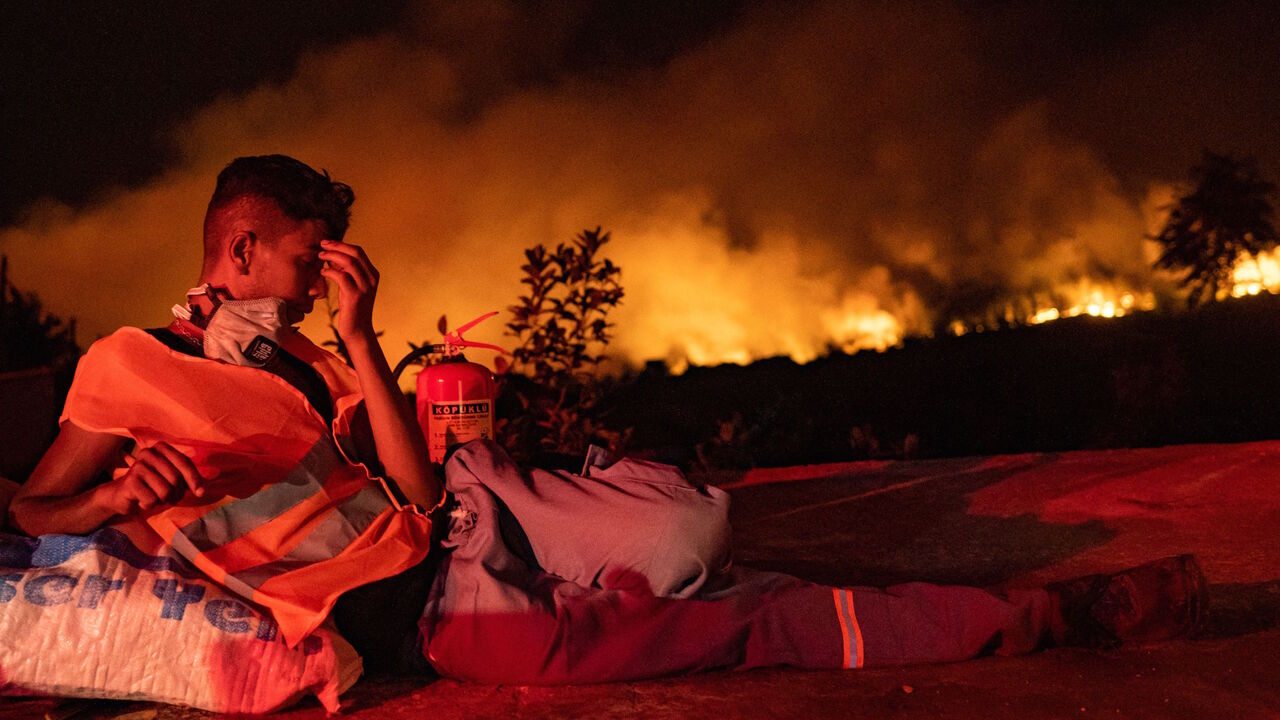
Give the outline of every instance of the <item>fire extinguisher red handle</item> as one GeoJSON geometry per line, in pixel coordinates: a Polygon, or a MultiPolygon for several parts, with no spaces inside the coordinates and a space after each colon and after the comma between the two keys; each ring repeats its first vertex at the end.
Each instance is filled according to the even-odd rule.
{"type": "Polygon", "coordinates": [[[437,354],[449,357],[458,354],[456,349],[466,347],[492,350],[504,355],[509,353],[503,348],[493,344],[466,340],[461,334],[481,322],[498,314],[497,310],[482,315],[445,334],[443,343],[429,344],[416,348],[402,358],[397,364],[393,371],[393,378],[396,382],[406,367],[416,360],[427,355],[437,354]]]}
{"type": "Polygon", "coordinates": [[[492,344],[472,341],[465,339],[462,334],[481,322],[498,314],[498,311],[491,311],[471,320],[444,336],[445,346],[468,347],[493,350],[503,354],[508,354],[505,349],[492,344]]]}
{"type": "Polygon", "coordinates": [[[452,332],[447,334],[446,337],[451,335],[460,339],[462,333],[470,329],[485,320],[498,314],[498,311],[491,311],[475,318],[459,327],[452,332]]]}

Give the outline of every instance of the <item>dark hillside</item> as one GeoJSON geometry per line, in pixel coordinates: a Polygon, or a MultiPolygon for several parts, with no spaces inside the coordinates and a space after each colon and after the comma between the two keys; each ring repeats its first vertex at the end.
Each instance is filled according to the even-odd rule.
{"type": "Polygon", "coordinates": [[[654,364],[616,391],[617,407],[609,422],[618,427],[635,426],[632,447],[652,450],[669,459],[728,466],[777,465],[873,457],[917,456],[934,457],[1280,438],[1280,298],[1263,295],[1178,313],[1147,313],[1112,319],[1081,317],[1031,327],[909,341],[905,346],[881,353],[833,354],[802,366],[781,357],[744,366],[697,368],[673,377],[654,364]]]}

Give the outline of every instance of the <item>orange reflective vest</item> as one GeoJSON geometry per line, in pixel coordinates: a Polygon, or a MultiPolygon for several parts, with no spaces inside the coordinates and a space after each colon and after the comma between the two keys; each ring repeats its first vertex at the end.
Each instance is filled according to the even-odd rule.
{"type": "Polygon", "coordinates": [[[208,482],[203,499],[187,493],[180,501],[124,521],[128,524],[144,523],[209,577],[234,592],[270,610],[290,647],[319,626],[343,591],[407,570],[425,557],[430,541],[430,520],[414,507],[400,507],[381,480],[353,457],[352,421],[363,400],[355,374],[341,360],[294,332],[281,347],[312,366],[323,379],[333,400],[334,419],[330,427],[295,387],[268,371],[183,354],[169,348],[141,329],[125,327],[93,344],[80,362],[61,418],[85,429],[133,438],[141,449],[163,440],[190,458],[208,482]]]}

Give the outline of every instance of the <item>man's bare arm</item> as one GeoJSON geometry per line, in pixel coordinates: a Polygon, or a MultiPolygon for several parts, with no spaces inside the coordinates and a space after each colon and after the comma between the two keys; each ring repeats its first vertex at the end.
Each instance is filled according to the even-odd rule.
{"type": "Polygon", "coordinates": [[[166,443],[161,442],[138,453],[128,471],[120,478],[98,484],[99,479],[110,468],[127,439],[116,435],[87,431],[69,422],[63,425],[53,444],[10,503],[9,525],[30,535],[57,533],[83,534],[102,526],[114,517],[142,512],[172,500],[186,490],[203,495],[203,480],[191,461],[166,443]]]}
{"type": "Polygon", "coordinates": [[[385,471],[410,501],[425,508],[435,507],[442,497],[441,483],[430,462],[427,446],[412,409],[394,381],[372,325],[372,311],[379,275],[361,248],[350,244],[325,240],[320,256],[328,265],[321,273],[339,287],[339,311],[336,323],[361,385],[379,459],[385,471]]]}

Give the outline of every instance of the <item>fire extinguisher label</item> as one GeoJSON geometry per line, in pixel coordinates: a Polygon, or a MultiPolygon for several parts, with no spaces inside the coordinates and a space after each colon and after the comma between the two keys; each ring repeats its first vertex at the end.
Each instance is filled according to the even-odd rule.
{"type": "Polygon", "coordinates": [[[449,403],[432,403],[432,416],[460,416],[486,414],[489,412],[489,402],[483,402],[449,403]]]}
{"type": "Polygon", "coordinates": [[[457,402],[431,402],[428,441],[431,458],[434,462],[441,462],[447,449],[455,445],[478,439],[487,439],[493,436],[491,404],[490,400],[472,401],[463,401],[457,402]]]}

